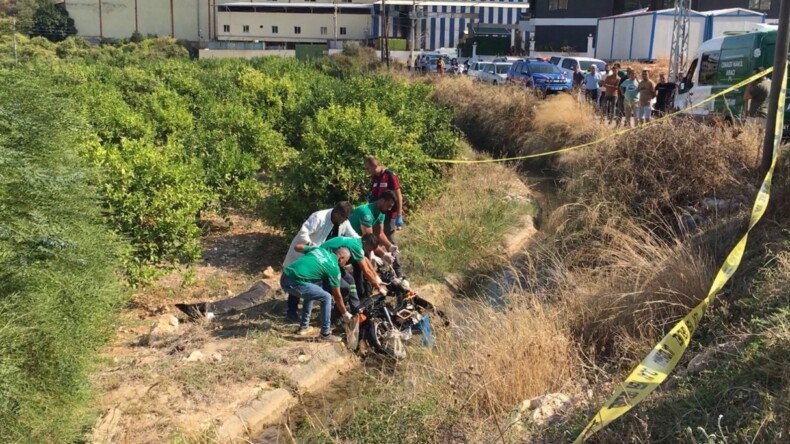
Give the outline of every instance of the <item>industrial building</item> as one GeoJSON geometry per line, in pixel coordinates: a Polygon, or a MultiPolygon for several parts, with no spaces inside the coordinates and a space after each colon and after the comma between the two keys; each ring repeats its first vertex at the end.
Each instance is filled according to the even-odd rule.
{"type": "MultiPolygon", "coordinates": [[[[669,59],[670,55],[675,11],[671,9],[652,11],[644,9],[599,19],[597,28],[595,54],[596,58],[607,60],[642,60],[669,59]]],[[[754,25],[766,23],[766,14],[738,8],[702,12],[689,10],[689,53],[693,55],[703,42],[712,38],[722,36],[729,32],[749,32],[754,25]]]]}
{"type": "MultiPolygon", "coordinates": [[[[614,16],[645,8],[655,11],[674,7],[674,0],[533,0],[531,12],[535,29],[534,37],[536,49],[543,51],[559,51],[563,48],[570,47],[582,50],[587,46],[587,35],[597,35],[598,18],[614,16]]],[[[701,12],[723,9],[736,8],[748,9],[766,14],[766,21],[771,24],[778,16],[780,0],[691,0],[690,9],[701,12]]]]}
{"type": "Polygon", "coordinates": [[[481,1],[451,0],[433,1],[393,0],[385,1],[343,0],[336,2],[317,2],[305,1],[294,3],[285,0],[260,2],[217,0],[65,0],[65,5],[77,28],[79,35],[96,40],[115,40],[129,38],[135,31],[143,36],[169,36],[197,43],[204,48],[211,42],[250,42],[269,48],[291,48],[298,44],[328,43],[334,41],[373,41],[383,36],[385,28],[389,37],[414,40],[416,49],[430,50],[442,47],[454,47],[474,26],[497,27],[510,34],[513,47],[518,41],[522,46],[527,40],[524,30],[519,27],[520,20],[528,16],[529,0],[487,0],[481,1]]]}

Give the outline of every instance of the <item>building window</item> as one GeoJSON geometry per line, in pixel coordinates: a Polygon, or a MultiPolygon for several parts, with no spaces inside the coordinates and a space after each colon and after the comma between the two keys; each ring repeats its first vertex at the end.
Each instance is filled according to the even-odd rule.
{"type": "Polygon", "coordinates": [[[328,32],[327,27],[320,27],[320,34],[322,35],[326,35],[328,32]]]}
{"type": "Polygon", "coordinates": [[[277,34],[278,32],[278,26],[272,26],[272,34],[277,34]]]}
{"type": "Polygon", "coordinates": [[[340,27],[339,30],[339,34],[342,35],[346,35],[347,31],[347,28],[345,27],[340,27]]]}
{"type": "Polygon", "coordinates": [[[243,25],[242,29],[243,33],[249,33],[250,30],[249,25],[243,25]]]}
{"type": "Polygon", "coordinates": [[[771,0],[749,0],[749,9],[760,11],[769,11],[771,8],[771,0]]]}
{"type": "Polygon", "coordinates": [[[223,25],[223,32],[228,33],[230,32],[230,25],[223,25]]]}
{"type": "Polygon", "coordinates": [[[568,0],[549,0],[549,8],[547,8],[551,11],[558,10],[567,10],[568,8],[568,0]]]}
{"type": "Polygon", "coordinates": [[[294,33],[297,34],[301,34],[301,27],[297,26],[295,26],[294,29],[294,33]]]}

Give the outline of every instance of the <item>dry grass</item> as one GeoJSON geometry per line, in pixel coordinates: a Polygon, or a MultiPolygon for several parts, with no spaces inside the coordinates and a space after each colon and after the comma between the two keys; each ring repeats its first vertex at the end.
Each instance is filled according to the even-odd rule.
{"type": "Polygon", "coordinates": [[[586,283],[586,291],[565,298],[569,313],[573,313],[571,323],[574,336],[582,346],[600,356],[639,359],[669,327],[682,317],[706,295],[715,270],[715,264],[707,257],[676,239],[667,241],[649,230],[632,223],[622,223],[616,226],[601,227],[601,241],[589,246],[589,254],[598,258],[598,266],[576,273],[577,280],[586,283]]]}
{"type": "Polygon", "coordinates": [[[567,178],[565,192],[575,200],[589,204],[613,201],[624,205],[632,215],[654,223],[671,221],[681,207],[699,207],[705,197],[732,199],[743,203],[753,195],[756,178],[752,172],[757,163],[757,140],[752,133],[745,131],[737,134],[694,122],[678,119],[663,122],[632,132],[594,148],[570,153],[562,158],[567,178]]]}
{"type": "MultiPolygon", "coordinates": [[[[592,109],[586,104],[577,102],[572,96],[563,94],[551,96],[546,100],[540,100],[519,86],[495,86],[479,83],[465,77],[447,77],[434,80],[434,100],[441,105],[449,107],[453,115],[454,124],[462,131],[474,146],[498,157],[530,154],[547,151],[593,140],[608,130],[592,117],[592,109]]],[[[531,165],[546,165],[550,158],[531,161],[531,165]]]]}

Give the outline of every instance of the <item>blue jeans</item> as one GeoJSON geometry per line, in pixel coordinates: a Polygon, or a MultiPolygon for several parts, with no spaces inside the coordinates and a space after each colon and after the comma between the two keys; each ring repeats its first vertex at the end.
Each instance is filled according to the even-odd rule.
{"type": "Polygon", "coordinates": [[[332,296],[319,285],[313,283],[303,284],[299,284],[283,274],[280,281],[281,287],[289,296],[289,312],[290,312],[292,300],[295,298],[303,299],[304,301],[300,324],[300,328],[307,328],[309,324],[312,308],[312,302],[317,300],[320,304],[321,314],[321,335],[327,335],[331,333],[331,318],[332,296]]]}

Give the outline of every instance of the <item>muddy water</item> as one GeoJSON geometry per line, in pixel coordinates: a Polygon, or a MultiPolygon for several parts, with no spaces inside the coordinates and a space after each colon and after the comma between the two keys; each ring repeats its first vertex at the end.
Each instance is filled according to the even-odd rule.
{"type": "MultiPolygon", "coordinates": [[[[365,388],[388,379],[395,372],[395,367],[391,361],[381,359],[374,355],[364,360],[361,366],[351,370],[335,380],[320,392],[303,396],[300,404],[291,409],[283,424],[268,428],[251,442],[255,444],[280,444],[300,442],[319,441],[316,437],[302,429],[324,430],[332,437],[332,429],[339,427],[350,419],[357,410],[364,409],[369,400],[364,394],[365,388]]],[[[528,185],[540,209],[535,222],[538,230],[551,213],[563,204],[559,192],[559,182],[556,176],[530,173],[522,175],[521,179],[528,185]]],[[[505,305],[501,295],[516,281],[517,277],[508,269],[492,274],[493,287],[484,290],[493,306],[505,305]]],[[[457,305],[463,305],[463,301],[453,301],[457,305]]],[[[412,341],[411,346],[419,343],[412,341]]]]}

